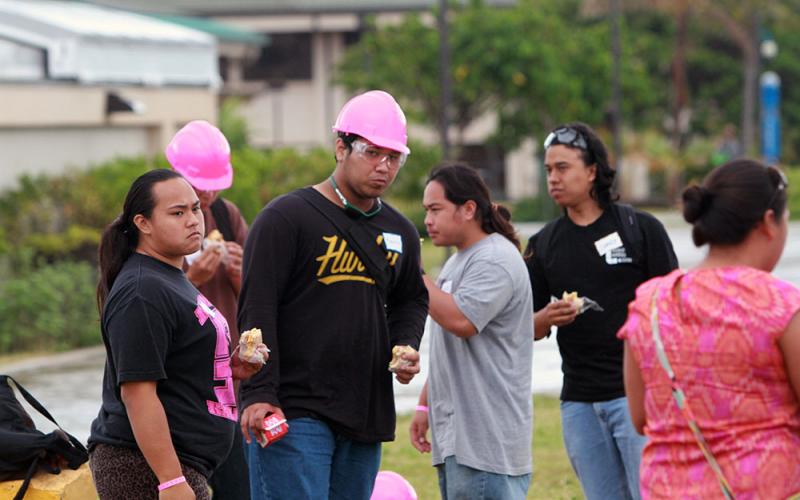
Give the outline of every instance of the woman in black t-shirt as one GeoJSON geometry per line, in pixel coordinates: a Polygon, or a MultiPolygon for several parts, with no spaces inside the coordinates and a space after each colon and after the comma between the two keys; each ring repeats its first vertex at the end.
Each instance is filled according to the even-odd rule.
{"type": "MultiPolygon", "coordinates": [[[[230,354],[228,323],[224,317],[187,279],[182,270],[184,256],[198,251],[204,236],[204,223],[199,201],[192,187],[176,171],[154,170],[139,177],[129,189],[121,215],[105,230],[99,252],[100,276],[97,293],[103,338],[108,356],[104,375],[102,407],[92,426],[89,442],[90,466],[100,499],[137,498],[185,499],[209,498],[207,479],[229,451],[238,418],[232,379],[248,378],[263,365],[245,363],[230,354]]],[[[266,361],[266,347],[260,347],[266,361]]]]}

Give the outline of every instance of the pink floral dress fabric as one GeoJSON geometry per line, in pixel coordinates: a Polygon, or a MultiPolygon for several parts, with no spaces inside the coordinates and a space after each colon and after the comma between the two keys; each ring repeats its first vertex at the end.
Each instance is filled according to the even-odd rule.
{"type": "Polygon", "coordinates": [[[666,276],[650,280],[639,287],[635,299],[629,306],[629,317],[617,335],[626,341],[639,366],[645,386],[646,434],[649,440],[643,452],[640,472],[642,499],[691,499],[722,498],[721,488],[672,396],[668,377],[658,361],[651,335],[650,312],[653,293],[657,293],[660,331],[668,358],[703,434],[738,499],[782,499],[800,491],[800,407],[790,384],[778,340],[800,307],[800,292],[797,288],[766,273],[749,267],[730,267],[687,271],[677,270],[666,276]]]}

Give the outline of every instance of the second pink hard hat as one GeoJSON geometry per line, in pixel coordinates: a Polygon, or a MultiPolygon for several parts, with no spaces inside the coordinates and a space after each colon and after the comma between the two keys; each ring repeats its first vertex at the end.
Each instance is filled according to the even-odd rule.
{"type": "Polygon", "coordinates": [[[230,147],[228,141],[218,128],[205,121],[196,120],[187,124],[177,132],[168,145],[165,152],[167,159],[174,169],[186,178],[191,185],[200,190],[207,191],[217,191],[229,188],[232,184],[233,172],[230,160],[230,147]]]}

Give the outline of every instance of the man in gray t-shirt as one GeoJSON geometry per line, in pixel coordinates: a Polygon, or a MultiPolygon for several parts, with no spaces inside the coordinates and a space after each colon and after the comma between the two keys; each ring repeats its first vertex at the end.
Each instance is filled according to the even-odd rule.
{"type": "Polygon", "coordinates": [[[527,493],[532,467],[531,448],[532,414],[531,381],[533,338],[532,295],[526,268],[506,210],[491,202],[485,185],[475,171],[466,166],[452,165],[433,170],[425,190],[426,228],[436,246],[456,246],[458,251],[446,263],[436,283],[425,277],[430,299],[429,314],[433,320],[430,331],[430,374],[423,390],[410,430],[412,444],[422,452],[432,451],[432,462],[437,468],[443,499],[473,497],[476,482],[483,482],[490,498],[524,499],[527,493]],[[432,444],[426,440],[429,426],[432,432],[432,444]]]}

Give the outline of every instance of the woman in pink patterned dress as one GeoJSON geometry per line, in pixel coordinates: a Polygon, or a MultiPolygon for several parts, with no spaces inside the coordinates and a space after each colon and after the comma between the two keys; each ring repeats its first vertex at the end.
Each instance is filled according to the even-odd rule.
{"type": "Polygon", "coordinates": [[[655,293],[660,335],[677,383],[686,395],[686,402],[736,499],[780,499],[800,491],[800,314],[800,290],[770,274],[781,256],[787,237],[786,180],[778,170],[750,160],[736,160],[713,170],[701,186],[688,187],[684,193],[684,218],[693,225],[692,237],[697,247],[709,243],[708,255],[694,270],[677,270],[642,284],[629,308],[629,318],[617,335],[625,341],[625,384],[634,426],[648,437],[640,469],[642,498],[722,498],[720,484],[671,394],[671,382],[657,355],[651,327],[651,307],[655,293]]]}

